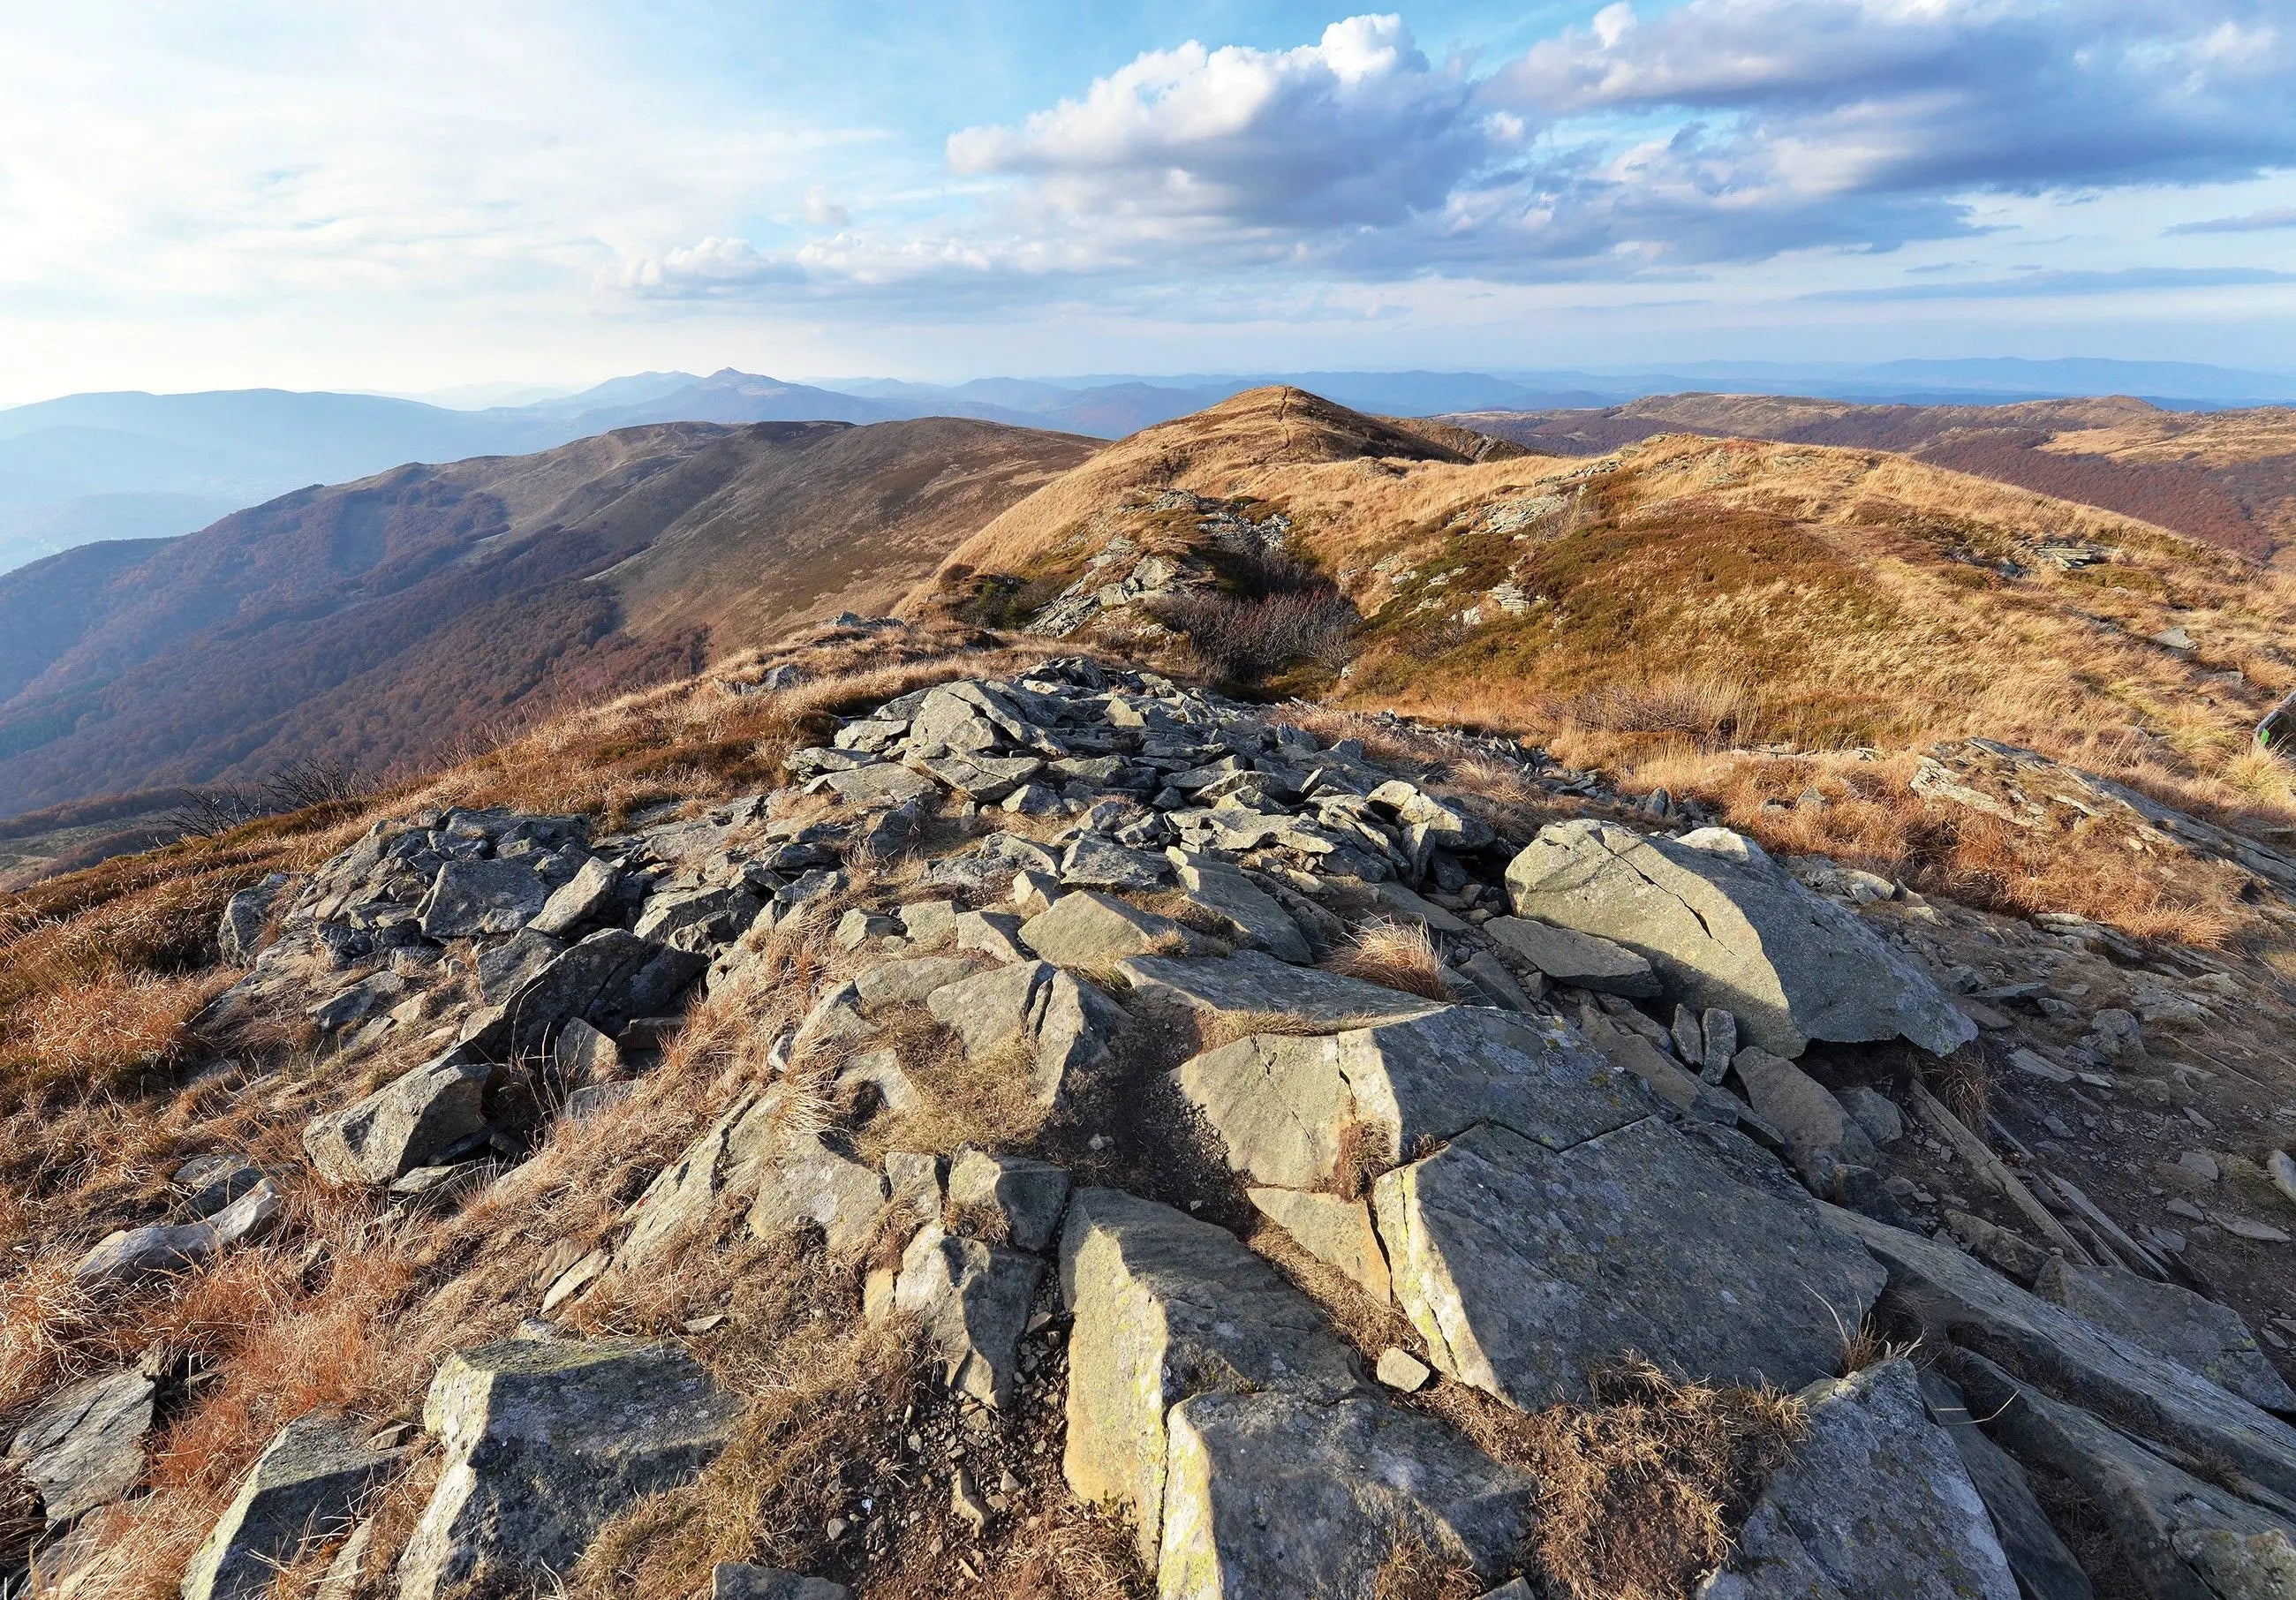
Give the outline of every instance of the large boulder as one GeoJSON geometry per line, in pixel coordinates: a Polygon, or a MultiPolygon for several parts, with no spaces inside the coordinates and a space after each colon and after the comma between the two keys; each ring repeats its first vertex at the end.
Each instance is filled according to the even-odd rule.
{"type": "Polygon", "coordinates": [[[1714,1155],[1654,1116],[1556,1151],[1497,1124],[1477,1125],[1434,1155],[1387,1172],[1374,1186],[1374,1208],[1400,1304],[1446,1373],[1527,1408],[1589,1397],[1588,1371],[1632,1354],[1702,1381],[1800,1386],[1835,1369],[1845,1328],[1857,1328],[1882,1286],[1883,1274],[1860,1249],[1823,1224],[1813,1207],[1740,1184],[1714,1155]]]}
{"type": "Polygon", "coordinates": [[[1174,1081],[1222,1136],[1231,1167],[1259,1184],[1312,1190],[1339,1177],[1341,1161],[1374,1159],[1379,1168],[1392,1164],[1424,1141],[1447,1140],[1480,1123],[1496,1123],[1549,1148],[1563,1149],[1651,1114],[1657,1107],[1638,1084],[1561,1023],[1478,1008],[1447,1007],[1406,1020],[1324,1037],[1259,1033],[1197,1056],[1176,1071],[1174,1081]]]}
{"type": "Polygon", "coordinates": [[[947,1202],[957,1210],[993,1213],[1004,1243],[1024,1251],[1040,1251],[1051,1242],[1064,1209],[1070,1186],[1068,1173],[1055,1165],[1019,1156],[993,1155],[974,1148],[964,1152],[951,1163],[947,1184],[947,1202]]]}
{"type": "Polygon", "coordinates": [[[691,1358],[673,1345],[624,1341],[548,1342],[512,1340],[449,1356],[431,1384],[423,1414],[424,1426],[439,1440],[445,1456],[438,1484],[398,1563],[400,1600],[432,1600],[469,1588],[523,1588],[538,1579],[568,1573],[604,1522],[644,1497],[689,1481],[720,1454],[733,1434],[741,1407],[691,1358]]]}
{"type": "Polygon", "coordinates": [[[270,1591],[281,1568],[297,1559],[307,1548],[338,1538],[348,1530],[367,1492],[400,1460],[399,1452],[373,1449],[361,1441],[364,1430],[337,1413],[311,1413],[289,1424],[272,1441],[242,1480],[234,1497],[191,1561],[180,1585],[183,1600],[251,1600],[270,1591]]]}
{"type": "Polygon", "coordinates": [[[677,998],[709,967],[708,956],[648,942],[624,930],[610,927],[590,934],[556,956],[512,994],[504,1005],[499,1046],[508,1060],[544,1055],[562,1022],[575,1016],[614,1037],[632,1017],[668,1014],[677,998]]]}
{"type": "Polygon", "coordinates": [[[1911,1363],[1896,1358],[1844,1378],[1820,1381],[1801,1392],[1808,1426],[1790,1463],[1772,1475],[1726,1568],[1701,1586],[1700,1600],[1854,1600],[1886,1595],[1896,1600],[2018,1600],[2019,1590],[1986,1509],[1949,1438],[1926,1414],[1911,1363]]]}
{"type": "Polygon", "coordinates": [[[43,1400],[28,1416],[9,1446],[7,1455],[37,1492],[50,1527],[61,1527],[95,1507],[121,1499],[138,1485],[145,1469],[147,1443],[155,1422],[156,1378],[149,1366],[82,1379],[43,1400]]]}
{"type": "Polygon", "coordinates": [[[437,1158],[485,1129],[484,1093],[494,1069],[458,1046],[357,1102],[316,1119],[306,1128],[302,1144],[315,1168],[331,1182],[382,1186],[417,1168],[435,1164],[437,1158]]]}
{"type": "Polygon", "coordinates": [[[1976,1029],[1928,976],[1873,933],[1856,914],[1803,888],[1750,841],[1721,828],[1701,829],[1677,839],[1642,835],[1614,823],[1579,819],[1548,825],[1509,866],[1505,882],[1517,915],[1614,940],[1645,957],[1658,972],[1666,995],[1697,1010],[1714,1006],[1734,1013],[1745,1041],[1791,1059],[1815,1039],[1859,1043],[1900,1037],[1940,1055],[1974,1038],[1976,1029]]]}
{"type": "Polygon", "coordinates": [[[510,934],[523,927],[541,912],[551,895],[551,888],[527,859],[447,860],[439,867],[431,887],[418,908],[418,923],[425,938],[441,942],[450,939],[510,934]]]}

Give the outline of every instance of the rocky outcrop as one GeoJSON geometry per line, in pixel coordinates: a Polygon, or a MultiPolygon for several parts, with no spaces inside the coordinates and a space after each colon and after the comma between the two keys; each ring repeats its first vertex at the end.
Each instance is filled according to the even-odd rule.
{"type": "Polygon", "coordinates": [[[1976,1030],[1929,977],[1866,928],[1853,913],[1804,889],[1742,835],[1708,828],[1674,839],[1638,835],[1615,824],[1578,819],[1549,825],[1507,868],[1507,886],[1516,915],[1614,940],[1650,960],[1671,999],[1733,1013],[1747,1041],[1784,1057],[1799,1056],[1812,1039],[1857,1042],[1902,1037],[1932,1053],[1946,1054],[1975,1037],[1976,1030]]]}
{"type": "Polygon", "coordinates": [[[1012,1398],[1019,1342],[1027,1323],[1042,1272],[1042,1264],[1030,1254],[947,1234],[935,1221],[918,1230],[904,1251],[893,1297],[896,1309],[918,1317],[941,1361],[943,1382],[951,1389],[993,1407],[1008,1407],[1012,1398]]]}
{"type": "Polygon", "coordinates": [[[138,1486],[145,1471],[148,1440],[154,1426],[157,1374],[148,1365],[80,1380],[41,1401],[18,1430],[6,1453],[38,1493],[41,1507],[51,1528],[67,1524],[94,1508],[122,1499],[138,1486]]]}
{"type": "Polygon", "coordinates": [[[932,1015],[956,1031],[969,1057],[980,1059],[1011,1048],[1024,1054],[1035,1098],[1047,1106],[1060,1101],[1071,1075],[1086,1071],[1106,1058],[1108,1038],[1125,1022],[1126,1012],[1096,987],[1047,963],[1017,963],[936,989],[926,1002],[932,1015]]]}
{"type": "Polygon", "coordinates": [[[439,1483],[398,1562],[400,1600],[430,1600],[470,1587],[515,1585],[568,1571],[605,1521],[648,1494],[689,1481],[720,1453],[731,1436],[740,1407],[689,1357],[672,1346],[619,1341],[596,1342],[512,1341],[458,1352],[441,1367],[424,1404],[423,1423],[445,1452],[439,1483]]]}

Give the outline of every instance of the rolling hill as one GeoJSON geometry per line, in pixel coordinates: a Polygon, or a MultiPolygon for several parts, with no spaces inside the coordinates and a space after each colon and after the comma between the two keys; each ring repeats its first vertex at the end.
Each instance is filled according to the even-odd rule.
{"type": "Polygon", "coordinates": [[[372,771],[424,757],[504,720],[695,667],[703,657],[845,607],[882,608],[1003,507],[1090,454],[1092,440],[940,418],[859,426],[831,422],[659,425],[620,431],[534,455],[416,466],[276,498],[181,540],[91,545],[0,576],[0,815],[158,785],[244,780],[308,754],[340,759],[372,771]]]}
{"type": "Polygon", "coordinates": [[[2262,560],[2296,541],[2296,410],[2282,407],[2195,413],[2168,410],[2127,397],[1987,406],[1865,406],[1833,400],[1759,395],[1685,394],[1650,398],[1608,408],[1458,413],[1450,421],[1559,455],[1599,455],[1663,433],[1688,432],[1894,451],[1949,469],[2120,512],[2262,560]]]}

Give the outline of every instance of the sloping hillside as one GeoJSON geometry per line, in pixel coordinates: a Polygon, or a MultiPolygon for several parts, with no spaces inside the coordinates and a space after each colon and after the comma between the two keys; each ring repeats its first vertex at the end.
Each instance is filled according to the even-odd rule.
{"type": "Polygon", "coordinates": [[[156,785],[245,779],[314,753],[381,770],[560,699],[581,700],[697,665],[710,644],[736,645],[798,617],[889,602],[967,533],[1095,447],[1073,438],[944,419],[854,428],[840,423],[673,424],[627,430],[533,455],[407,467],[355,483],[291,495],[146,553],[114,546],[69,553],[0,578],[0,813],[156,785]]]}
{"type": "MultiPolygon", "coordinates": [[[[909,609],[948,607],[1049,633],[1174,649],[1204,613],[1177,614],[1156,585],[1223,593],[1231,610],[1259,603],[1221,546],[1244,537],[1309,564],[1341,590],[1359,618],[1344,677],[1311,663],[1276,676],[1282,688],[1526,734],[1643,784],[1733,794],[1743,825],[1817,841],[1817,813],[1765,810],[1819,784],[1821,765],[1862,748],[1907,759],[1939,741],[1983,737],[2030,746],[2189,806],[2275,828],[2296,821],[2284,767],[2251,752],[2249,729],[2296,680],[2296,586],[2272,570],[2128,517],[1869,451],[1660,435],[1595,461],[1526,457],[1480,464],[1295,391],[1261,390],[1123,442],[1011,510],[958,550],[909,609]]],[[[1882,866],[1904,866],[1924,849],[1916,828],[1850,809],[1828,823],[1882,866]]],[[[2155,882],[2120,911],[2188,902],[2155,882]]],[[[2052,887],[2099,911],[2117,890],[2052,887]]]]}
{"type": "Polygon", "coordinates": [[[1600,410],[1463,413],[1448,420],[1555,454],[1599,455],[1664,432],[1688,432],[1882,449],[1909,454],[1936,465],[2120,512],[2256,558],[2267,559],[2296,539],[2296,412],[2282,407],[2210,413],[2172,412],[2126,397],[1990,406],[1862,406],[1838,401],[1756,395],[1686,394],[1655,397],[1600,410]]]}

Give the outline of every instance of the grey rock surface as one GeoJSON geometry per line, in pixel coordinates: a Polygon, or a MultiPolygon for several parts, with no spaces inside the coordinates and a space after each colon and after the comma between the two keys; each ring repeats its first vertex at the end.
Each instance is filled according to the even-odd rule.
{"type": "Polygon", "coordinates": [[[1107,1041],[1126,1021],[1126,1013],[1095,985],[1078,979],[1047,962],[1022,962],[1007,965],[939,988],[928,997],[927,1005],[934,1018],[956,1031],[968,1058],[979,1060],[1009,1049],[1020,1052],[1037,1101],[1048,1106],[1061,1100],[1070,1075],[1091,1069],[1107,1057],[1107,1041]]]}
{"type": "MultiPolygon", "coordinates": [[[[1939,1351],[1962,1344],[2016,1367],[2025,1379],[2063,1401],[2111,1415],[2120,1430],[2197,1457],[2224,1460],[2284,1501],[2296,1505],[2296,1428],[2173,1361],[2030,1293],[1952,1246],[1837,1208],[1823,1207],[1827,1222],[1860,1242],[1888,1270],[1892,1300],[1917,1322],[1929,1343],[1939,1351]]],[[[1963,1386],[1980,1410],[1988,1402],[1964,1381],[1963,1386]]]]}
{"type": "Polygon", "coordinates": [[[139,1485],[145,1469],[147,1443],[155,1422],[156,1380],[149,1369],[138,1367],[79,1380],[42,1400],[19,1428],[6,1452],[39,1494],[42,1508],[51,1527],[62,1526],[92,1509],[123,1498],[139,1485]]]}
{"type": "Polygon", "coordinates": [[[1531,1524],[1537,1486],[1529,1476],[1495,1463],[1436,1419],[1370,1397],[1322,1403],[1297,1392],[1209,1392],[1173,1407],[1157,1575],[1159,1594],[1168,1596],[1368,1596],[1382,1565],[1398,1548],[1415,1545],[1441,1558],[1464,1562],[1488,1581],[1513,1566],[1531,1524]]]}
{"type": "Polygon", "coordinates": [[[865,1239],[885,1203],[888,1189],[882,1171],[837,1153],[817,1136],[808,1136],[759,1167],[756,1198],[747,1217],[750,1234],[763,1237],[808,1223],[819,1227],[832,1250],[843,1251],[865,1239]]]}
{"type": "Polygon", "coordinates": [[[1330,1031],[1423,1014],[1438,1008],[1438,1002],[1312,968],[1294,967],[1260,951],[1241,951],[1226,957],[1136,956],[1118,964],[1118,972],[1137,996],[1201,1013],[1207,1018],[1232,1024],[1263,1018],[1285,1018],[1294,1023],[1330,1031]]]}
{"type": "Polygon", "coordinates": [[[74,1282],[84,1287],[128,1282],[160,1274],[186,1270],[203,1265],[230,1245],[258,1237],[275,1224],[285,1207],[284,1197],[270,1179],[263,1178],[233,1202],[208,1218],[179,1225],[153,1225],[112,1233],[90,1250],[74,1268],[74,1282]]]}
{"type": "Polygon", "coordinates": [[[460,1047],[412,1070],[364,1099],[314,1120],[306,1128],[302,1144],[316,1169],[331,1182],[382,1186],[417,1167],[433,1164],[435,1157],[485,1128],[483,1095],[493,1069],[460,1047]]]}
{"type": "Polygon", "coordinates": [[[2018,1588],[1985,1507],[1948,1437],[1925,1413],[1911,1363],[1898,1358],[1802,1391],[1808,1428],[1789,1463],[1774,1473],[1742,1533],[1738,1549],[1726,1567],[1700,1588],[1701,1600],[1811,1600],[1815,1596],[1892,1596],[1892,1600],[2020,1600],[2018,1588]]]}
{"type": "Polygon", "coordinates": [[[2265,1355],[2255,1336],[2238,1312],[2182,1287],[2117,1269],[2083,1266],[2052,1256],[2031,1284],[2036,1295],[2195,1373],[2257,1406],[2277,1413],[2296,1413],[2296,1395],[2265,1355]]]}
{"type": "Polygon", "coordinates": [[[1882,1271],[1822,1222],[1813,1210],[1741,1185],[1709,1153],[1653,1117],[1555,1153],[1496,1124],[1475,1127],[1435,1156],[1386,1172],[1374,1186],[1374,1208],[1399,1302],[1446,1373],[1527,1408],[1588,1397],[1587,1373],[1631,1352],[1703,1381],[1795,1386],[1834,1370],[1844,1327],[1857,1327],[1882,1286],[1882,1271]]]}
{"type": "Polygon", "coordinates": [[[1085,1188],[1072,1195],[1061,1258],[1062,1294],[1072,1315],[1064,1473],[1070,1488],[1087,1503],[1113,1503],[1133,1518],[1143,1558],[1152,1563],[1160,1547],[1169,1442],[1166,1415],[1180,1400],[1211,1388],[1294,1391],[1322,1404],[1365,1391],[1351,1351],[1333,1334],[1316,1306],[1224,1230],[1165,1206],[1111,1190],[1085,1188]]]}
{"type": "Polygon", "coordinates": [[[849,1600],[851,1591],[844,1586],[820,1578],[807,1576],[783,1570],[735,1563],[719,1563],[713,1571],[709,1600],[849,1600]]]}
{"type": "Polygon", "coordinates": [[[920,1318],[928,1342],[941,1361],[941,1379],[951,1390],[1000,1409],[1010,1406],[1018,1373],[1018,1350],[1044,1267],[1034,1256],[974,1240],[947,1235],[936,1221],[920,1229],[905,1248],[894,1292],[895,1308],[920,1318]]]}
{"type": "Polygon", "coordinates": [[[466,1586],[523,1586],[548,1574],[566,1574],[605,1522],[646,1495],[692,1481],[729,1442],[740,1407],[695,1361],[674,1346],[644,1342],[512,1340],[455,1353],[440,1367],[425,1402],[423,1422],[445,1451],[439,1483],[400,1558],[398,1571],[401,1600],[437,1600],[466,1586]]]}
{"type": "Polygon", "coordinates": [[[181,1585],[182,1600],[249,1600],[269,1592],[281,1569],[310,1547],[348,1532],[367,1492],[399,1462],[398,1453],[368,1448],[362,1441],[365,1427],[334,1413],[312,1413],[286,1424],[248,1471],[231,1502],[186,1568],[181,1585]]]}
{"type": "Polygon", "coordinates": [[[2026,1600],[2094,1600],[2094,1587],[2036,1497],[2027,1473],[2013,1456],[1987,1436],[1958,1389],[1940,1372],[1932,1369],[1917,1374],[1925,1407],[1951,1440],[1993,1522],[1997,1537],[2026,1600]]]}
{"type": "Polygon", "coordinates": [[[1793,1063],[1755,1046],[1739,1051],[1730,1061],[1754,1111],[1784,1136],[1787,1158],[1809,1184],[1824,1188],[1836,1162],[1871,1166],[1877,1153],[1869,1137],[1838,1099],[1793,1063]]]}
{"type": "Polygon", "coordinates": [[[1503,949],[1554,981],[1590,990],[1635,997],[1655,997],[1661,988],[1656,972],[1645,956],[1611,939],[1533,919],[1499,915],[1484,923],[1481,930],[1503,949]]]}
{"type": "Polygon", "coordinates": [[[1179,888],[1198,911],[1223,924],[1234,943],[1261,950],[1284,962],[1303,965],[1313,960],[1313,952],[1304,933],[1278,900],[1250,881],[1242,870],[1208,856],[1182,851],[1175,854],[1179,888]]]}
{"type": "Polygon", "coordinates": [[[1070,1187],[1068,1174],[1058,1166],[1024,1157],[991,1154],[969,1148],[950,1163],[945,1195],[950,1207],[991,1210],[1000,1218],[1005,1242],[1021,1250],[1033,1251],[1044,1250],[1056,1234],[1070,1187]]]}
{"type": "Polygon", "coordinates": [[[1811,1039],[1857,1042],[1903,1037],[1934,1054],[1946,1054],[1975,1037],[1976,1029],[1924,972],[1882,941],[1854,913],[1805,889],[1741,835],[1706,828],[1677,839],[1645,837],[1615,824],[1580,819],[1550,825],[1511,864],[1505,879],[1516,914],[1613,939],[1649,959],[1670,997],[1696,1007],[1715,1006],[1734,1013],[1742,1038],[1783,1057],[1799,1056],[1811,1039]]]}
{"type": "Polygon", "coordinates": [[[457,938],[509,934],[523,927],[541,911],[553,891],[527,860],[450,860],[439,866],[430,891],[418,908],[419,923],[425,938],[437,941],[457,938]]]}
{"type": "Polygon", "coordinates": [[[1188,929],[1172,919],[1142,909],[1112,895],[1087,889],[1065,894],[1021,925],[1021,939],[1044,960],[1066,967],[1102,970],[1126,957],[1155,953],[1177,954],[1194,949],[1201,942],[1188,929]]]}
{"type": "Polygon", "coordinates": [[[602,858],[592,857],[585,859],[571,878],[554,890],[527,926],[536,932],[562,939],[594,922],[604,919],[617,908],[621,875],[618,869],[602,858]]]}
{"type": "Polygon", "coordinates": [[[514,991],[504,1003],[503,1049],[506,1059],[544,1054],[562,1022],[577,1016],[612,1036],[632,1017],[664,1014],[674,1010],[676,1001],[709,966],[706,956],[649,943],[624,930],[609,927],[576,941],[514,991]]]}
{"type": "Polygon", "coordinates": [[[1308,1254],[1344,1273],[1381,1305],[1390,1302],[1392,1292],[1389,1268],[1366,1201],[1343,1199],[1334,1194],[1260,1186],[1247,1190],[1247,1196],[1257,1209],[1283,1229],[1308,1254]]]}

